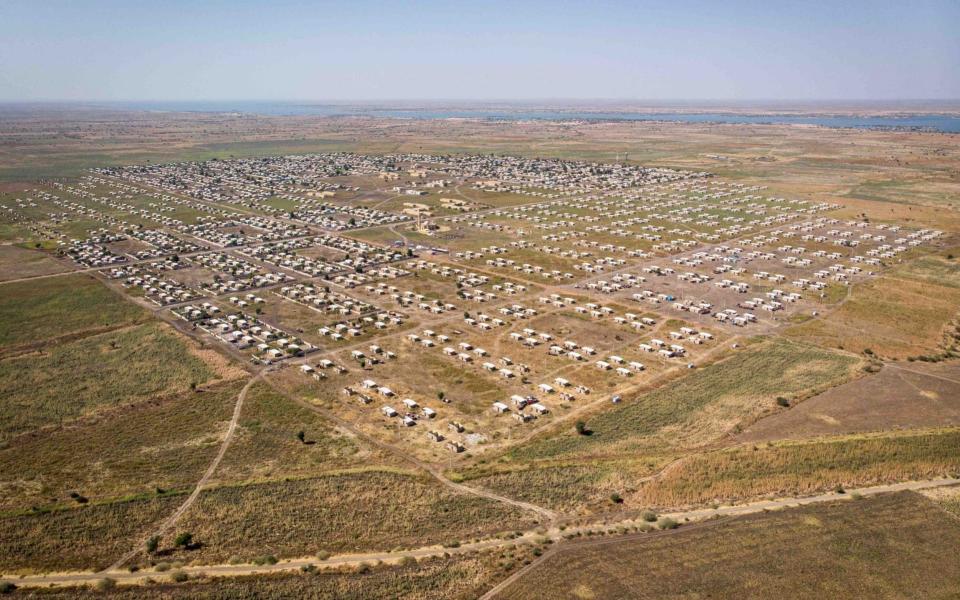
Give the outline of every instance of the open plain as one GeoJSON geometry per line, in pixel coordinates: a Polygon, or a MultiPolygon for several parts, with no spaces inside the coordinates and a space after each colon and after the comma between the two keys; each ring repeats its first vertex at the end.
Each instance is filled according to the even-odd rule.
{"type": "Polygon", "coordinates": [[[559,120],[404,119],[125,111],[77,107],[37,111],[5,107],[0,119],[0,575],[4,591],[28,597],[246,597],[427,598],[784,597],[948,597],[960,587],[956,491],[960,470],[960,136],[926,131],[833,129],[810,126],[559,120]]]}

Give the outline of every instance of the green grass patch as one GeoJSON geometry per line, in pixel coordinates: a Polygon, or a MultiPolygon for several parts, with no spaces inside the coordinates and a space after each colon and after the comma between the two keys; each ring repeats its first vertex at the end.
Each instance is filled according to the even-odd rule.
{"type": "Polygon", "coordinates": [[[78,332],[119,326],[144,320],[147,316],[146,311],[126,301],[90,276],[77,274],[0,285],[0,347],[28,344],[51,338],[74,334],[78,332]]]}
{"type": "Polygon", "coordinates": [[[737,425],[745,418],[759,415],[770,408],[778,396],[794,397],[811,395],[842,382],[859,361],[855,358],[809,346],[778,340],[772,340],[749,348],[720,363],[716,363],[653,391],[631,399],[587,420],[588,435],[579,435],[573,431],[566,431],[513,450],[509,457],[520,460],[541,459],[564,456],[605,454],[646,451],[661,451],[679,445],[690,445],[711,441],[737,425]]]}
{"type": "Polygon", "coordinates": [[[0,361],[0,412],[3,416],[0,439],[48,425],[63,423],[97,409],[129,404],[161,394],[170,394],[187,390],[191,382],[202,383],[214,378],[214,374],[202,360],[192,355],[185,340],[164,324],[144,324],[92,336],[54,346],[42,353],[26,353],[0,361]]]}

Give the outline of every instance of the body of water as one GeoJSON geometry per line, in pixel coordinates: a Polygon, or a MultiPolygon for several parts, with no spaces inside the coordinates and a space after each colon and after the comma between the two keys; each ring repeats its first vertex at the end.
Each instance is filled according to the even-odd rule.
{"type": "Polygon", "coordinates": [[[787,124],[812,125],[837,128],[914,129],[960,134],[960,116],[933,114],[905,114],[901,116],[873,116],[745,114],[732,114],[720,112],[655,112],[599,111],[583,109],[547,109],[518,107],[489,109],[457,108],[397,108],[388,106],[282,102],[235,101],[197,102],[171,102],[156,102],[111,103],[102,106],[154,111],[231,113],[253,114],[271,116],[362,116],[420,119],[556,120],[601,121],[655,121],[699,123],[758,124],[787,124]]]}

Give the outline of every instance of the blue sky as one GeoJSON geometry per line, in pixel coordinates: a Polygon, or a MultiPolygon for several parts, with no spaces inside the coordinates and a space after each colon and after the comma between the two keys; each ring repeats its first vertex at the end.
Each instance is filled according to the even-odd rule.
{"type": "Polygon", "coordinates": [[[713,2],[498,2],[392,2],[216,1],[0,0],[0,100],[166,100],[289,99],[295,100],[612,98],[617,99],[960,99],[960,1],[862,2],[713,2]]]}

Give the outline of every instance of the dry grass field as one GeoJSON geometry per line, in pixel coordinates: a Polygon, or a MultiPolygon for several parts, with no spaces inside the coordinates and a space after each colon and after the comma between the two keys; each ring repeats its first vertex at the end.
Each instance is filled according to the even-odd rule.
{"type": "Polygon", "coordinates": [[[69,275],[51,278],[4,284],[0,296],[0,344],[6,355],[20,347],[32,347],[45,340],[104,331],[142,321],[147,317],[145,312],[108,289],[90,275],[69,275]]]}
{"type": "MultiPolygon", "coordinates": [[[[178,550],[172,557],[189,562],[222,563],[234,558],[248,561],[266,553],[286,557],[310,556],[322,551],[335,552],[383,550],[453,542],[529,527],[532,522],[529,513],[482,498],[450,492],[432,479],[398,470],[359,470],[310,478],[212,489],[205,492],[177,526],[177,531],[190,531],[202,546],[195,550],[178,550]]],[[[163,542],[166,547],[172,546],[172,535],[163,542]]]]}
{"type": "Polygon", "coordinates": [[[395,459],[378,449],[371,448],[350,434],[335,427],[323,418],[280,394],[265,383],[258,383],[251,388],[245,401],[236,436],[214,477],[212,484],[238,483],[294,477],[299,478],[314,476],[318,473],[394,463],[395,459]],[[302,431],[305,437],[302,442],[297,436],[302,431]]]}
{"type": "Polygon", "coordinates": [[[538,597],[584,599],[615,598],[746,599],[791,598],[795,599],[926,598],[953,598],[960,584],[960,558],[945,549],[960,545],[960,524],[929,500],[910,492],[773,513],[761,514],[660,535],[649,534],[569,543],[496,596],[505,599],[538,597]]]}
{"type": "Polygon", "coordinates": [[[151,397],[134,404],[76,420],[54,429],[21,435],[0,448],[0,513],[30,512],[31,507],[79,506],[70,493],[79,494],[92,503],[107,502],[129,495],[154,494],[158,488],[165,490],[184,490],[193,485],[217,451],[242,382],[227,382],[201,392],[185,392],[151,397]]]}
{"type": "Polygon", "coordinates": [[[910,429],[960,425],[960,369],[956,363],[927,364],[920,362],[886,364],[879,373],[872,373],[833,388],[806,400],[785,411],[781,411],[749,426],[735,439],[745,443],[783,439],[795,439],[896,429],[910,429]]]}
{"type": "Polygon", "coordinates": [[[599,457],[624,456],[628,453],[670,451],[707,444],[741,428],[754,420],[777,410],[776,397],[784,397],[793,400],[815,394],[851,377],[859,361],[854,357],[775,339],[740,350],[728,359],[694,371],[670,384],[632,398],[628,397],[619,405],[586,419],[587,436],[566,430],[544,439],[535,440],[510,452],[511,460],[533,460],[563,457],[599,457]]]}
{"type": "Polygon", "coordinates": [[[108,593],[88,588],[75,588],[44,590],[22,590],[17,596],[49,600],[110,597],[120,599],[166,600],[177,598],[208,600],[231,598],[256,598],[266,600],[292,598],[336,600],[391,600],[401,598],[409,600],[473,600],[520,564],[515,558],[510,564],[494,555],[429,559],[394,566],[372,564],[365,568],[340,571],[319,570],[313,573],[287,574],[230,578],[200,577],[180,584],[169,581],[173,576],[158,576],[156,583],[146,586],[119,587],[108,593]]]}
{"type": "Polygon", "coordinates": [[[900,359],[939,354],[956,343],[958,332],[955,325],[960,301],[960,264],[956,259],[945,256],[929,255],[896,267],[886,276],[855,287],[850,298],[840,307],[823,318],[792,327],[786,331],[786,336],[859,353],[868,349],[881,357],[900,359]]]}
{"type": "Polygon", "coordinates": [[[624,496],[636,491],[642,479],[655,473],[668,464],[668,459],[660,455],[645,458],[639,457],[616,461],[586,460],[582,462],[552,465],[532,464],[509,470],[498,469],[496,465],[488,469],[481,465],[457,475],[472,485],[479,486],[510,497],[516,498],[567,513],[579,513],[610,509],[612,505],[610,499],[613,494],[624,496]]]}
{"type": "Polygon", "coordinates": [[[192,343],[163,324],[145,324],[115,330],[52,346],[48,349],[9,357],[0,362],[0,404],[4,417],[0,440],[44,426],[64,424],[72,419],[104,409],[113,409],[153,397],[176,394],[218,378],[218,373],[202,358],[191,353],[192,343]]]}
{"type": "Polygon", "coordinates": [[[630,501],[639,506],[675,506],[748,500],[753,498],[804,495],[838,488],[960,475],[960,429],[941,430],[854,436],[748,445],[692,455],[668,469],[660,476],[644,484],[630,501]]]}
{"type": "Polygon", "coordinates": [[[98,570],[109,566],[118,556],[133,547],[154,524],[171,513],[182,498],[175,495],[157,498],[140,499],[31,514],[0,517],[0,571],[7,573],[87,569],[98,570]]]}
{"type": "Polygon", "coordinates": [[[32,277],[62,273],[70,270],[67,264],[59,262],[45,253],[12,245],[0,245],[0,281],[8,281],[14,279],[26,277],[32,277]]]}

